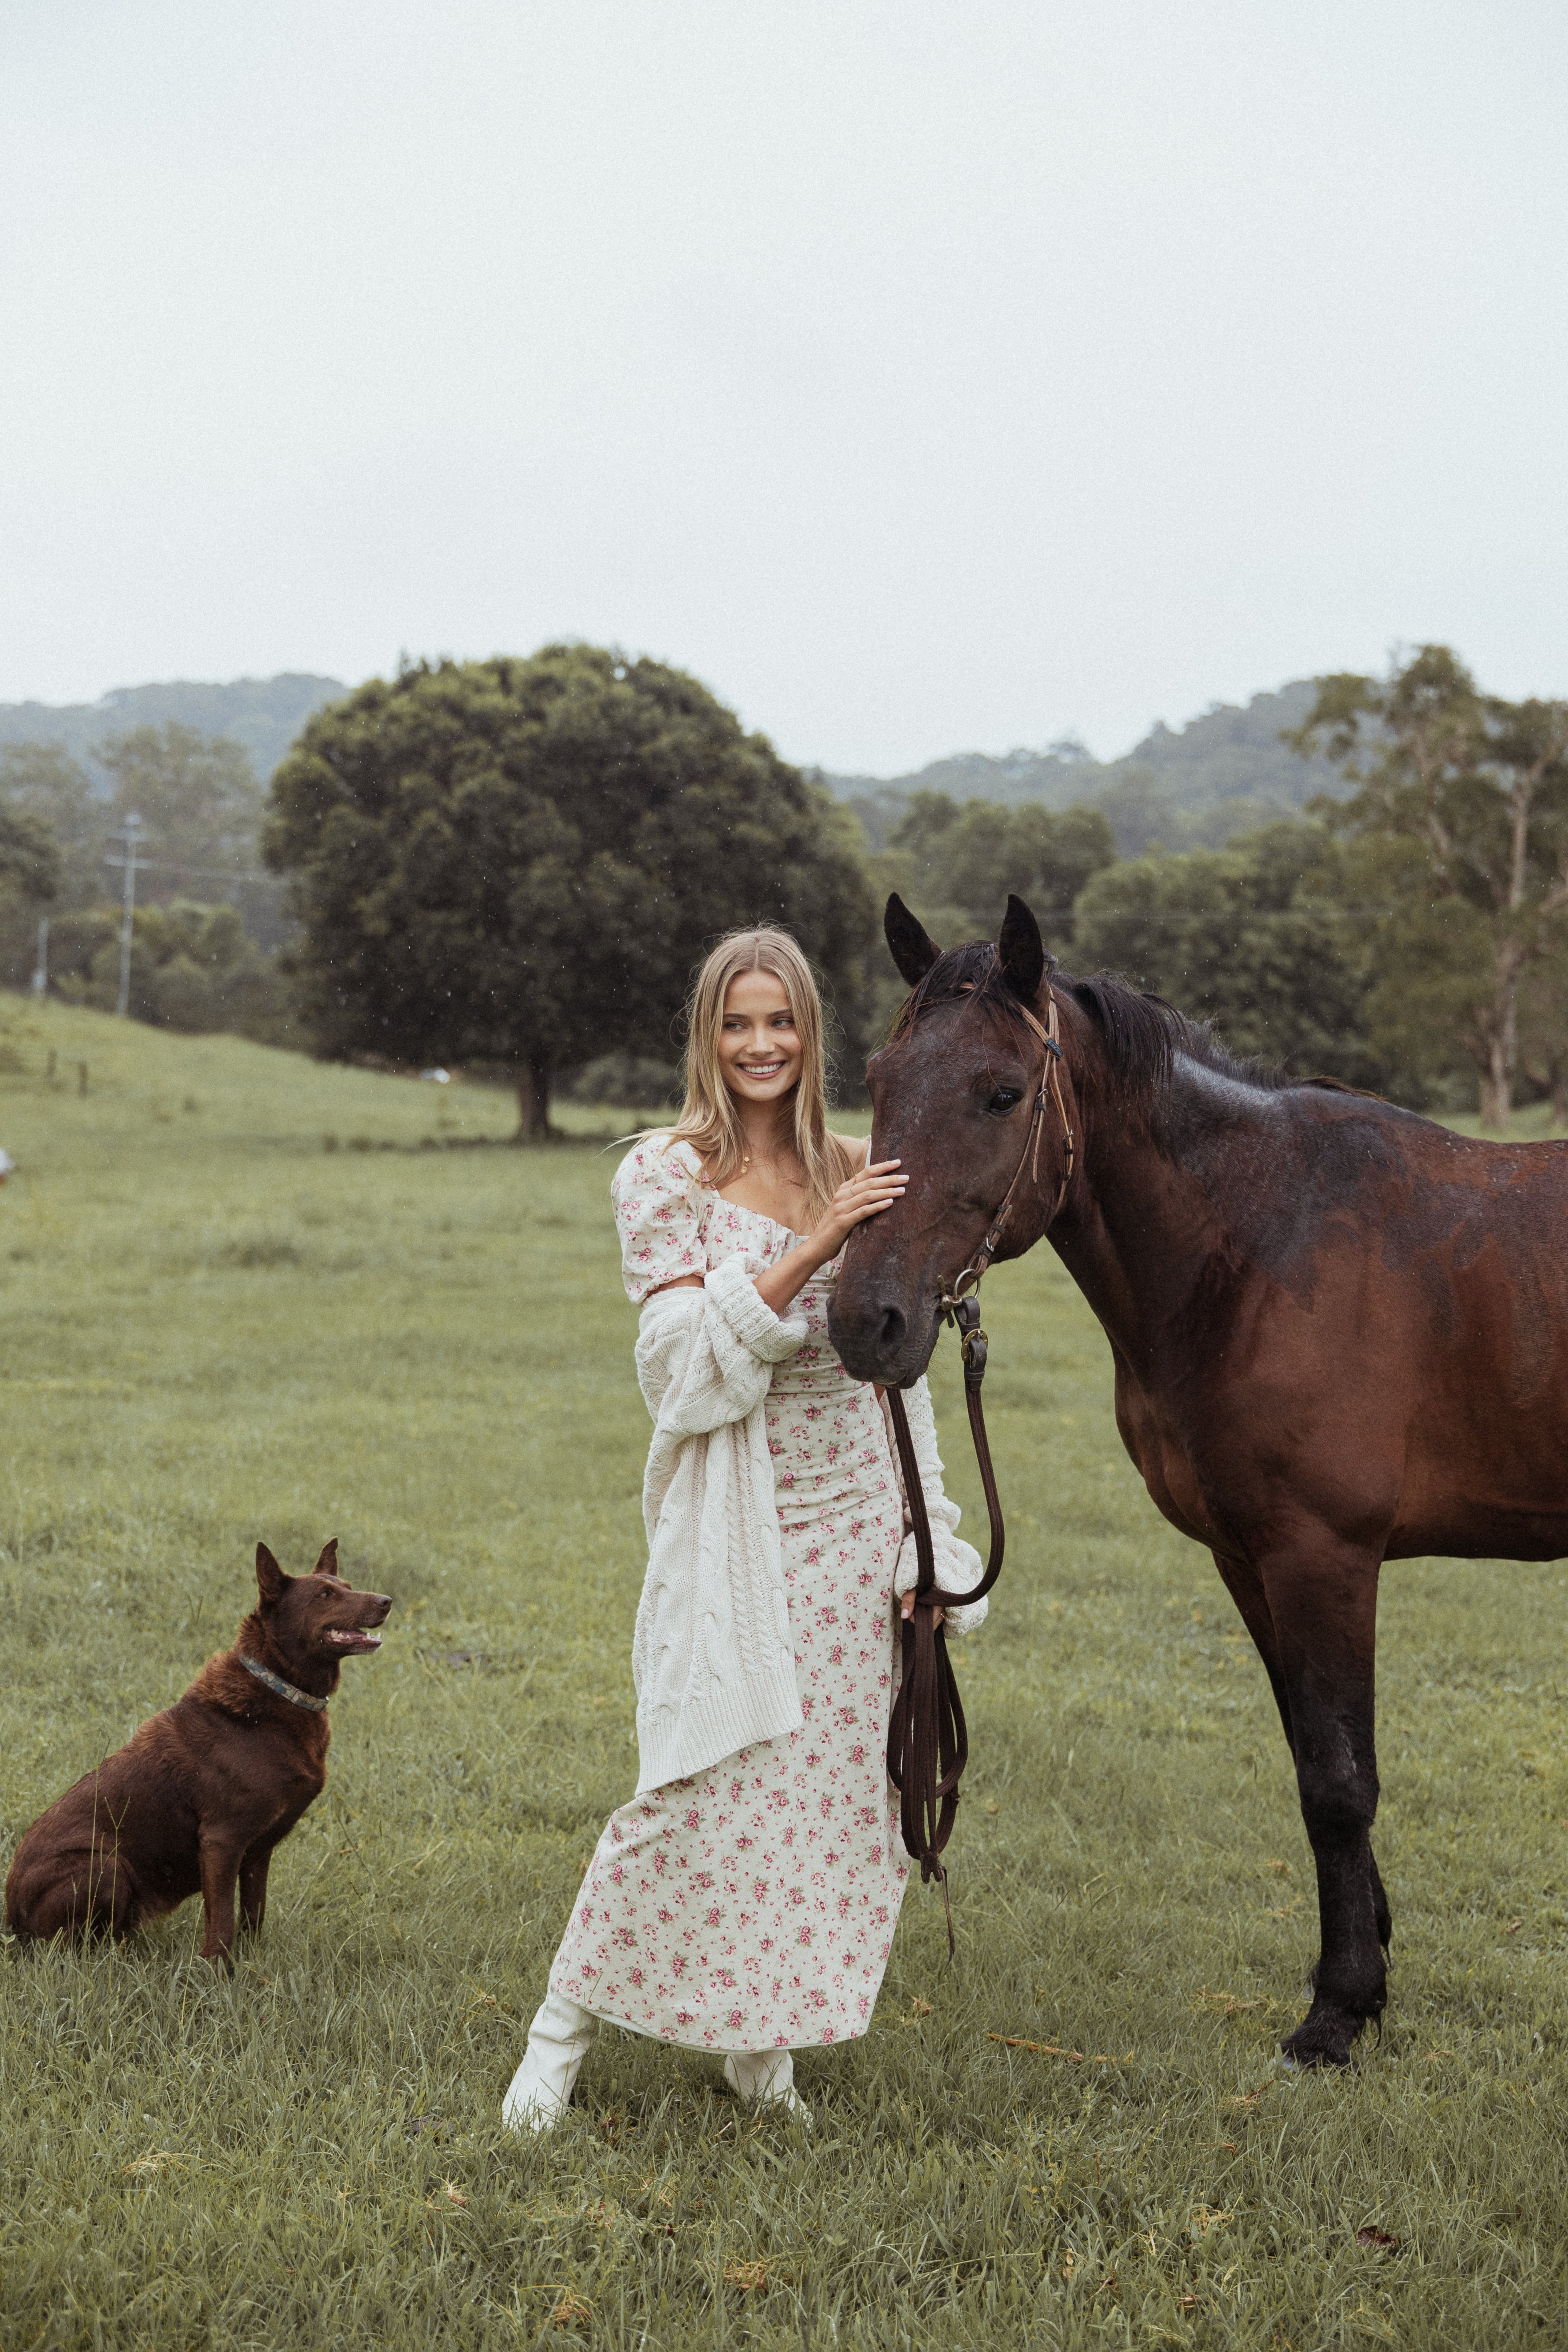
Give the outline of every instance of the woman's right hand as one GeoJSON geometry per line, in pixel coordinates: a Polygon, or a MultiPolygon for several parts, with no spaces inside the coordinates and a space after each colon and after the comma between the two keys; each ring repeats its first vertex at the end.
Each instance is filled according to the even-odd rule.
{"type": "Polygon", "coordinates": [[[862,1168],[837,1188],[824,1216],[798,1246],[754,1277],[753,1286],[765,1306],[781,1317],[815,1273],[837,1255],[856,1225],[892,1205],[903,1193],[907,1181],[895,1160],[862,1168]]]}
{"type": "Polygon", "coordinates": [[[903,1194],[909,1179],[900,1171],[902,1163],[896,1159],[864,1166],[837,1188],[826,1213],[810,1237],[810,1246],[824,1264],[837,1255],[855,1226],[893,1205],[903,1194]]]}

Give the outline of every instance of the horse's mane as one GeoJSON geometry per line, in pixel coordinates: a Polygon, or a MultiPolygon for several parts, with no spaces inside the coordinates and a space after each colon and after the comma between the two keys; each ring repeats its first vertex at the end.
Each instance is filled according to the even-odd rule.
{"type": "MultiPolygon", "coordinates": [[[[1137,990],[1115,974],[1104,971],[1086,978],[1074,977],[1048,956],[1046,968],[1055,988],[1073,1000],[1096,1025],[1126,1103],[1133,1109],[1156,1118],[1167,1101],[1174,1060],[1179,1054],[1232,1082],[1268,1093],[1300,1085],[1339,1088],[1334,1079],[1297,1079],[1260,1060],[1235,1055],[1215,1036],[1209,1021],[1191,1019],[1163,997],[1137,990]]],[[[1021,1027],[1020,1005],[1003,976],[997,947],[988,941],[973,941],[943,952],[918,984],[901,1010],[892,1034],[903,1034],[927,1009],[966,998],[1021,1027]]]]}

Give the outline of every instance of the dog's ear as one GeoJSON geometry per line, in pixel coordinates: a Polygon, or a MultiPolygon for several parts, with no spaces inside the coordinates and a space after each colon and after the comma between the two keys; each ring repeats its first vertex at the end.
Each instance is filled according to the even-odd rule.
{"type": "Polygon", "coordinates": [[[322,1549],[311,1573],[318,1576],[340,1577],[337,1559],[338,1539],[334,1538],[329,1540],[322,1549]]]}
{"type": "Polygon", "coordinates": [[[281,1601],[289,1580],[265,1543],[258,1543],[256,1567],[259,1597],[264,1607],[275,1607],[281,1601]]]}
{"type": "Polygon", "coordinates": [[[1010,893],[998,942],[1002,975],[1011,992],[1026,1003],[1034,1002],[1046,969],[1046,952],[1036,917],[1021,898],[1010,893]]]}
{"type": "Polygon", "coordinates": [[[884,933],[894,961],[905,982],[912,988],[919,984],[942,953],[916,917],[909,909],[896,892],[888,898],[884,918],[884,933]]]}

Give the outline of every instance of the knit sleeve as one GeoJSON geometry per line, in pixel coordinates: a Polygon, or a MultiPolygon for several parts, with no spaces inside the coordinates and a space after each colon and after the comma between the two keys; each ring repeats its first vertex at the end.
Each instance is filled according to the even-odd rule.
{"type": "Polygon", "coordinates": [[[668,1144],[667,1131],[641,1138],[621,1162],[612,1181],[612,1198],[621,1243],[623,1279],[630,1301],[639,1307],[651,1292],[684,1276],[706,1274],[702,1186],[689,1146],[668,1144]]]}
{"type": "Polygon", "coordinates": [[[636,1353],[639,1381],[659,1439],[678,1443],[747,1417],[767,1393],[774,1366],[795,1353],[807,1336],[807,1319],[798,1310],[777,1317],[758,1296],[743,1259],[732,1258],[721,1262],[709,1276],[704,1288],[670,1290],[644,1304],[636,1353]]]}

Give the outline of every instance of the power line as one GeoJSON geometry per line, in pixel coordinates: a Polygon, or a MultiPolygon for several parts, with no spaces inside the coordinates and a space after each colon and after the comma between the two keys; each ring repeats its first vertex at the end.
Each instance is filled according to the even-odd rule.
{"type": "MultiPolygon", "coordinates": [[[[257,884],[279,884],[283,877],[272,875],[258,874],[237,868],[206,868],[190,865],[181,861],[158,861],[139,856],[137,863],[139,871],[184,874],[204,878],[213,878],[257,884]]],[[[109,863],[120,863],[115,858],[109,863]]]]}

